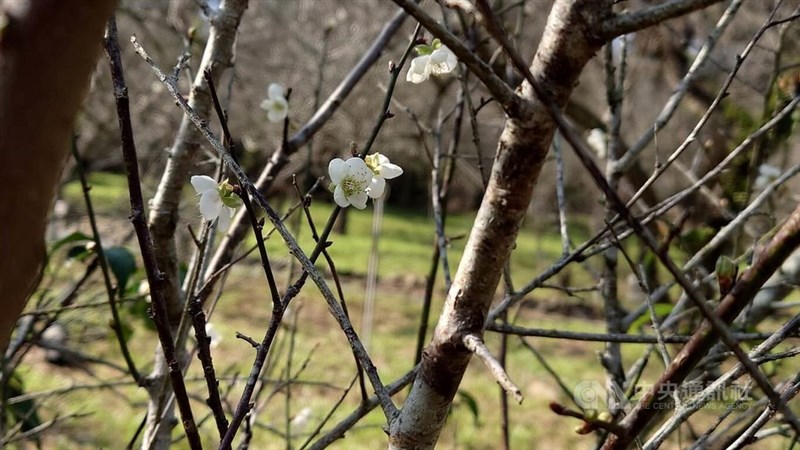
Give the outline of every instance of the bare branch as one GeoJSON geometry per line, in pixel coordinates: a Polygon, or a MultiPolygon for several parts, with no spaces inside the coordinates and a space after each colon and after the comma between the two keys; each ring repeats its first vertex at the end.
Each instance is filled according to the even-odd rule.
{"type": "Polygon", "coordinates": [[[481,338],[474,335],[471,334],[464,336],[463,341],[465,346],[482,360],[492,375],[502,388],[518,402],[516,403],[522,403],[523,397],[521,391],[511,379],[499,361],[493,356],[481,338]]]}
{"type": "MultiPolygon", "coordinates": [[[[657,396],[657,387],[666,383],[680,383],[688,374],[691,368],[704,356],[716,340],[713,334],[721,331],[720,336],[729,348],[733,350],[742,365],[770,399],[774,408],[783,411],[789,423],[796,422],[791,411],[786,411],[787,406],[784,400],[771,388],[771,384],[748,356],[738,354],[742,351],[723,323],[732,321],[780,265],[800,244],[800,206],[798,206],[785,223],[759,259],[742,275],[714,313],[704,314],[708,320],[675,358],[656,384],[643,397],[622,423],[631,432],[627,436],[611,438],[603,448],[607,450],[625,448],[650,420],[656,411],[651,407],[657,396]]],[[[680,283],[683,277],[671,261],[667,259],[662,260],[669,269],[680,283]]],[[[691,297],[695,295],[691,289],[684,287],[686,294],[691,297]]],[[[708,308],[703,302],[695,302],[696,306],[708,308]]]]}
{"type": "MultiPolygon", "coordinates": [[[[168,289],[167,278],[158,266],[153,240],[148,227],[141,188],[136,150],[130,115],[127,93],[123,84],[117,84],[121,94],[116,98],[116,104],[121,137],[121,145],[127,174],[131,211],[130,219],[136,232],[144,265],[151,291],[152,305],[152,318],[155,324],[169,376],[188,441],[192,449],[201,449],[202,445],[189,400],[171,330],[165,291],[168,289]]],[[[118,78],[118,83],[124,79],[118,78]]],[[[121,70],[117,75],[122,76],[121,70]]]]}
{"type": "MultiPolygon", "coordinates": [[[[622,333],[616,334],[579,332],[556,329],[528,328],[514,325],[499,323],[492,323],[486,326],[488,331],[525,336],[595,342],[610,342],[644,344],[655,344],[659,342],[656,336],[646,335],[634,335],[622,333]]],[[[739,341],[760,341],[770,337],[773,333],[734,333],[734,337],[739,341]]],[[[665,343],[686,343],[693,337],[689,335],[666,335],[662,337],[665,343]]]]}
{"type": "Polygon", "coordinates": [[[458,57],[459,61],[464,63],[472,73],[481,80],[488,90],[507,111],[514,111],[525,104],[506,83],[496,75],[488,65],[481,60],[472,52],[456,37],[442,25],[431,17],[413,0],[392,0],[398,5],[419,21],[421,25],[438,38],[458,57]]]}
{"type": "Polygon", "coordinates": [[[674,0],[670,2],[661,4],[639,11],[629,13],[617,14],[614,18],[603,25],[601,29],[602,35],[609,40],[621,35],[631,33],[660,23],[666,20],[684,15],[722,1],[723,0],[674,0]]]}
{"type": "Polygon", "coordinates": [[[289,232],[277,214],[260,193],[210,129],[205,121],[194,112],[180,93],[172,80],[159,69],[137,41],[134,36],[131,40],[137,53],[144,59],[177,102],[178,106],[199,130],[235,175],[242,188],[251,194],[258,205],[262,208],[281,236],[289,249],[290,253],[294,255],[319,289],[353,349],[359,357],[380,400],[387,418],[391,420],[395,415],[396,409],[385,389],[378,375],[377,370],[360,341],[352,325],[321,274],[299,246],[294,238],[289,232]]]}
{"type": "MultiPolygon", "coordinates": [[[[746,372],[741,365],[737,365],[706,387],[703,391],[681,405],[676,409],[672,417],[664,423],[645,445],[645,450],[654,450],[660,447],[664,440],[669,436],[696,411],[712,400],[715,393],[728,386],[746,372]]],[[[769,352],[788,338],[796,334],[797,327],[800,326],[800,314],[787,321],[779,330],[771,334],[768,338],[749,353],[750,358],[757,362],[770,360],[769,352]]]]}
{"type": "MultiPolygon", "coordinates": [[[[472,354],[464,345],[462,337],[467,334],[481,335],[494,293],[512,249],[555,130],[555,125],[545,106],[538,102],[528,81],[519,88],[527,105],[524,109],[508,108],[509,102],[518,103],[512,97],[500,98],[509,117],[499,141],[491,176],[471,234],[449,292],[431,344],[424,351],[419,374],[398,419],[390,428],[390,448],[432,448],[437,441],[446,416],[472,354]]],[[[582,31],[610,14],[610,2],[561,0],[555,3],[536,58],[531,70],[536,73],[534,82],[547,85],[557,105],[564,106],[583,67],[602,45],[601,41],[589,40],[582,31]]],[[[407,0],[396,0],[466,63],[465,58],[475,59],[454,38],[407,0]]],[[[483,65],[468,63],[470,70],[485,71],[483,65]]],[[[493,95],[503,94],[506,88],[499,85],[500,92],[487,85],[493,95]]],[[[485,83],[493,78],[484,73],[476,75],[485,83]]]]}
{"type": "MultiPolygon", "coordinates": [[[[743,0],[733,0],[706,39],[691,66],[682,79],[659,114],[655,122],[628,150],[619,160],[614,162],[614,171],[623,172],[628,169],[661,129],[669,122],[689,89],[697,78],[701,68],[708,58],[722,33],[727,29],[742,4],[743,0]]],[[[679,148],[684,148],[694,141],[697,132],[701,129],[718,105],[737,72],[743,59],[757,39],[755,36],[750,45],[743,53],[724,85],[704,116],[697,123],[689,136],[679,148]]],[[[653,183],[649,179],[639,190],[633,199],[637,198],[653,183]]]]}

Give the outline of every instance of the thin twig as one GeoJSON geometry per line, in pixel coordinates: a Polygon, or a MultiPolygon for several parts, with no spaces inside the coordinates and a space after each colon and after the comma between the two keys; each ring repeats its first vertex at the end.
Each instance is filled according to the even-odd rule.
{"type": "MultiPolygon", "coordinates": [[[[628,224],[646,245],[652,250],[707,320],[714,333],[694,334],[699,347],[692,356],[697,357],[706,351],[705,346],[710,344],[712,335],[716,334],[728,348],[732,350],[737,358],[772,402],[775,407],[785,413],[789,421],[800,433],[800,424],[776,392],[768,379],[747,356],[732,336],[726,324],[705,302],[692,286],[686,277],[665,252],[660,251],[660,247],[648,229],[644,228],[609,185],[591,158],[585,144],[562,115],[559,108],[531,73],[520,55],[509,41],[501,26],[493,20],[487,26],[490,32],[503,46],[516,67],[531,85],[538,97],[547,108],[551,116],[597,185],[601,189],[616,211],[628,224]]],[[[772,259],[759,269],[751,268],[753,282],[748,287],[740,291],[727,303],[734,311],[751,299],[755,292],[766,280],[765,276],[771,275],[788,255],[787,251],[793,250],[800,242],[800,226],[787,227],[783,243],[786,247],[774,247],[779,241],[773,241],[772,259]]],[[[683,352],[689,354],[694,346],[686,346],[683,352]]],[[[478,0],[478,5],[486,5],[485,0],[478,0]]],[[[638,432],[642,426],[629,428],[638,432]]],[[[692,358],[681,360],[684,365],[692,358]]],[[[626,436],[619,441],[625,441],[631,437],[626,436]]],[[[798,220],[800,222],[800,210],[797,210],[798,220]]],[[[665,375],[671,375],[669,369],[665,375]]],[[[494,19],[490,14],[487,19],[494,19]]],[[[763,263],[765,258],[758,262],[763,263]]]]}
{"type": "MultiPolygon", "coordinates": [[[[178,105],[191,120],[233,172],[243,189],[249,192],[274,224],[292,253],[300,262],[304,269],[303,278],[310,276],[317,286],[328,304],[330,310],[344,332],[351,346],[357,354],[369,376],[371,382],[381,401],[381,405],[388,420],[392,420],[397,415],[397,410],[387,393],[378,375],[377,370],[360,341],[351,324],[322,276],[288,231],[276,213],[256,188],[209,128],[204,120],[195,114],[171,79],[167,78],[133,37],[131,40],[137,53],[144,59],[177,102],[178,105]]],[[[250,408],[244,396],[231,423],[228,435],[234,433],[244,416],[245,411],[250,408]]],[[[377,136],[377,131],[381,128],[377,126],[364,149],[368,150],[377,136]]],[[[286,299],[290,299],[297,294],[297,290],[288,289],[286,299]]],[[[396,66],[392,74],[394,80],[396,80],[400,66],[396,66]]],[[[328,236],[323,231],[318,249],[328,236]]],[[[225,448],[229,448],[232,437],[223,442],[225,448]]],[[[318,250],[312,257],[317,257],[322,250],[318,250]]],[[[386,117],[385,112],[382,119],[378,125],[382,124],[386,117]]],[[[271,333],[268,331],[264,338],[268,338],[271,333]]],[[[389,102],[388,97],[385,103],[389,102]]]]}
{"type": "Polygon", "coordinates": [[[78,152],[76,138],[73,138],[71,149],[73,156],[76,161],[76,167],[82,188],[85,203],[95,245],[95,250],[102,274],[112,316],[111,326],[130,374],[137,384],[141,383],[142,379],[133,360],[125,338],[117,303],[117,294],[123,294],[120,290],[122,286],[113,287],[107,259],[98,228],[90,194],[90,188],[82,161],[78,152]]]}
{"type": "MultiPolygon", "coordinates": [[[[487,331],[524,336],[594,342],[611,342],[641,344],[657,344],[659,339],[655,336],[643,335],[596,333],[578,332],[556,329],[528,328],[515,325],[499,323],[492,323],[487,325],[487,331]]],[[[740,342],[751,341],[761,341],[770,337],[772,333],[733,333],[734,338],[740,342]]],[[[665,343],[679,344],[690,342],[692,335],[664,335],[663,339],[665,343]]]]}
{"type": "Polygon", "coordinates": [[[523,398],[521,391],[510,378],[503,367],[491,353],[481,338],[474,335],[470,334],[463,337],[463,344],[472,352],[482,360],[489,370],[492,375],[502,388],[521,405],[523,398]]]}
{"type": "Polygon", "coordinates": [[[192,411],[172,337],[164,294],[165,284],[165,276],[159,269],[156,262],[153,243],[147,224],[138,170],[138,163],[130,116],[128,96],[124,81],[119,48],[116,37],[116,28],[112,19],[109,24],[104,42],[109,56],[121,135],[122,149],[127,174],[131,208],[131,221],[135,229],[144,265],[151,291],[151,316],[157,329],[159,338],[168,367],[173,389],[189,444],[193,450],[202,449],[202,443],[194,420],[192,411]]]}
{"type": "Polygon", "coordinates": [[[656,5],[639,11],[617,14],[603,26],[601,32],[606,39],[611,39],[617,36],[634,32],[660,23],[671,18],[687,14],[694,11],[722,1],[723,0],[672,0],[672,1],[656,5]]]}
{"type": "MultiPolygon", "coordinates": [[[[320,450],[326,448],[335,441],[344,437],[345,432],[351,429],[357,422],[380,404],[380,400],[377,396],[373,396],[365,403],[361,403],[353,412],[343,419],[338,424],[310,446],[308,450],[320,450]]],[[[417,373],[418,366],[386,386],[387,392],[392,396],[414,381],[417,373]]]]}

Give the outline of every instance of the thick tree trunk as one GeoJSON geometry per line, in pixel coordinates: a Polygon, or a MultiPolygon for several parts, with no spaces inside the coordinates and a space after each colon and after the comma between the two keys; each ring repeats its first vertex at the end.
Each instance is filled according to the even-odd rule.
{"type": "Polygon", "coordinates": [[[75,117],[81,105],[99,49],[104,25],[117,2],[113,0],[97,0],[90,2],[75,0],[3,0],[0,4],[0,155],[4,162],[0,166],[0,225],[0,309],[0,353],[5,351],[13,326],[40,274],[45,258],[44,233],[48,215],[67,155],[75,117]]]}
{"type": "MultiPolygon", "coordinates": [[[[471,355],[461,340],[467,335],[482,335],[485,319],[505,264],[508,259],[552,139],[556,126],[545,106],[537,100],[530,84],[524,82],[516,92],[528,102],[528,107],[514,111],[514,117],[509,116],[499,141],[489,183],[463,256],[430,344],[424,351],[420,371],[401,413],[390,426],[390,449],[428,449],[434,447],[471,355]]],[[[537,82],[549,90],[548,94],[563,108],[584,66],[603,45],[604,40],[596,34],[600,24],[610,18],[612,1],[580,0],[559,0],[553,7],[540,45],[530,69],[537,82]]]]}

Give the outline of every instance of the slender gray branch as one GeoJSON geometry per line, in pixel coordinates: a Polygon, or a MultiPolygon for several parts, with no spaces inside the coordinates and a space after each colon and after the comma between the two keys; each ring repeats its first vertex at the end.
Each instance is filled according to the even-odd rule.
{"type": "Polygon", "coordinates": [[[229,167],[244,190],[248,191],[259,206],[265,211],[267,216],[283,239],[290,251],[295,257],[317,286],[325,299],[333,315],[341,327],[351,346],[361,362],[380,400],[381,405],[387,418],[390,422],[395,417],[397,410],[380,379],[375,366],[359,339],[351,323],[322,275],[299,246],[278,215],[266,201],[263,196],[253,184],[210,129],[207,123],[194,112],[180,93],[173,80],[169,78],[159,69],[134,37],[131,40],[137,53],[145,60],[176,101],[178,106],[197,128],[229,167]]]}
{"type": "MultiPolygon", "coordinates": [[[[657,117],[655,122],[628,150],[614,165],[613,170],[619,173],[626,171],[657,134],[670,120],[690,87],[695,81],[699,74],[701,69],[713,50],[717,41],[733,19],[743,0],[733,0],[705,41],[694,61],[657,117]]],[[[728,82],[720,91],[720,93],[710,107],[705,115],[694,128],[699,131],[715,109],[728,85],[737,71],[739,65],[737,65],[732,72],[728,82]]],[[[694,141],[695,132],[689,135],[692,139],[687,138],[685,145],[694,141]]],[[[646,188],[642,187],[640,192],[646,188]]]]}

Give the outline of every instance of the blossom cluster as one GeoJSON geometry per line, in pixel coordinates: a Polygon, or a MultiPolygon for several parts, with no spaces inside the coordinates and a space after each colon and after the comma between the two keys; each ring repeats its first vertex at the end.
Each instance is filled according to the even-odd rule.
{"type": "Polygon", "coordinates": [[[394,179],[403,173],[402,167],[391,163],[387,157],[379,153],[376,153],[368,156],[363,160],[357,157],[352,157],[347,160],[336,158],[330,161],[328,168],[334,195],[334,200],[339,207],[346,207],[352,205],[358,209],[365,209],[368,197],[375,199],[383,196],[387,179],[394,179]]]}
{"type": "MultiPolygon", "coordinates": [[[[346,160],[337,157],[330,162],[328,167],[335,203],[341,207],[353,206],[359,209],[364,209],[369,198],[378,199],[385,192],[386,180],[395,178],[403,174],[403,169],[378,152],[362,158],[352,157],[346,160]]],[[[233,186],[226,180],[219,182],[206,175],[191,176],[190,181],[200,199],[198,205],[203,218],[210,222],[217,220],[220,231],[226,231],[236,210],[241,204],[241,199],[235,194],[233,186]]],[[[453,70],[457,63],[455,56],[436,39],[431,46],[422,45],[417,49],[421,56],[413,60],[408,76],[409,81],[416,83],[423,81],[433,74],[447,73],[453,70]]],[[[288,103],[283,85],[273,83],[268,86],[268,96],[260,105],[267,113],[268,119],[273,122],[284,120],[288,115],[288,103]]]]}

